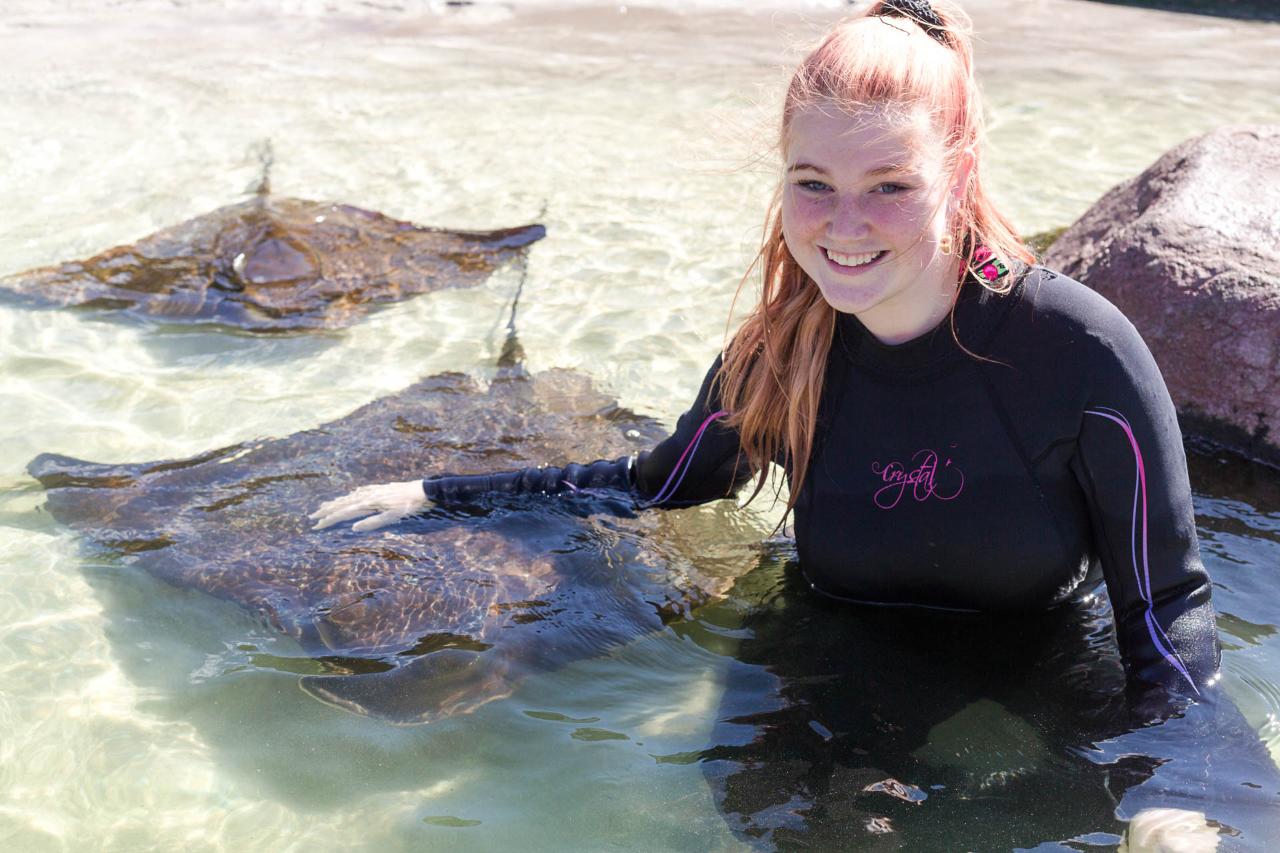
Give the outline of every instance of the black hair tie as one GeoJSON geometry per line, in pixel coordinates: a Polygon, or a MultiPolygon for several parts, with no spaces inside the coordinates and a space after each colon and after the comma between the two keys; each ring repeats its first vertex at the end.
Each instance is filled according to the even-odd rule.
{"type": "Polygon", "coordinates": [[[930,36],[945,46],[949,46],[944,24],[926,0],[883,0],[875,14],[879,17],[901,17],[914,21],[930,36]]]}

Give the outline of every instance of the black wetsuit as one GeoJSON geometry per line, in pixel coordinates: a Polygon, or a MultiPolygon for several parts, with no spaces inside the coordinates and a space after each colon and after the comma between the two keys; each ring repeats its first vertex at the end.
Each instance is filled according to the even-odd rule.
{"type": "MultiPolygon", "coordinates": [[[[992,361],[979,361],[956,345],[948,319],[932,331],[900,345],[883,345],[852,315],[838,313],[809,471],[795,505],[795,537],[801,570],[814,591],[862,604],[1004,614],[1054,606],[1090,590],[1103,578],[1112,603],[1119,647],[1131,686],[1157,685],[1177,694],[1195,696],[1218,669],[1219,657],[1209,580],[1199,556],[1185,456],[1175,411],[1157,366],[1136,330],[1112,303],[1083,285],[1039,266],[1013,271],[1018,282],[1006,296],[993,293],[972,280],[963,285],[954,325],[964,347],[992,361]]],[[[485,475],[432,477],[423,482],[428,498],[441,504],[464,502],[486,492],[554,492],[591,488],[628,488],[642,505],[685,506],[730,496],[751,476],[735,432],[719,424],[722,406],[710,389],[719,358],[671,437],[634,458],[485,475]]]]}

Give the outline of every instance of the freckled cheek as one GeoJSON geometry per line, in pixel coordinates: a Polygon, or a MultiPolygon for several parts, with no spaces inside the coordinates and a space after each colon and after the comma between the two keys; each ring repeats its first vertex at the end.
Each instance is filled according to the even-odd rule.
{"type": "Polygon", "coordinates": [[[830,215],[829,205],[819,200],[806,199],[792,196],[783,201],[782,212],[784,235],[790,241],[800,239],[812,239],[821,233],[830,215]]]}
{"type": "Polygon", "coordinates": [[[875,229],[883,233],[896,233],[901,234],[918,232],[927,220],[927,212],[911,207],[890,204],[872,212],[868,217],[875,229]]]}

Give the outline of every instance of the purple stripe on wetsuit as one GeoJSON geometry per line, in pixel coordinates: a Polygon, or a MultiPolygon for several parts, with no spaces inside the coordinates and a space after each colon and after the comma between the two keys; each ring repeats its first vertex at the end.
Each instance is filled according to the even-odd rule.
{"type": "Polygon", "coordinates": [[[1104,407],[1093,410],[1086,410],[1085,414],[1103,417],[1119,425],[1126,434],[1135,457],[1136,466],[1135,489],[1131,528],[1131,557],[1140,595],[1146,605],[1144,620],[1154,646],[1169,663],[1181,674],[1198,696],[1199,691],[1180,657],[1154,617],[1150,584],[1148,556],[1147,501],[1144,463],[1137,441],[1130,424],[1121,412],[1104,407]],[[1140,573],[1137,549],[1139,500],[1141,507],[1141,526],[1142,560],[1140,573]]]}
{"type": "Polygon", "coordinates": [[[720,410],[708,416],[702,423],[692,439],[677,461],[666,482],[655,497],[650,501],[648,505],[656,505],[669,499],[678,489],[691,465],[698,446],[704,433],[711,423],[720,418],[729,416],[726,410],[720,410]]]}

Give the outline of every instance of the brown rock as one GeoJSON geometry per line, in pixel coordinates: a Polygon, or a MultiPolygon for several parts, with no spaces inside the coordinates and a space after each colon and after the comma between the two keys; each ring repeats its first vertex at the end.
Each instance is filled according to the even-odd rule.
{"type": "Polygon", "coordinates": [[[1177,406],[1184,432],[1231,448],[1256,460],[1280,466],[1280,125],[1229,126],[1180,144],[1135,178],[1110,190],[1057,240],[1047,253],[1045,264],[1089,285],[1112,301],[1135,325],[1152,351],[1177,406]]]}

